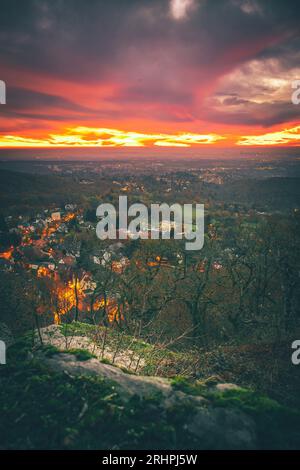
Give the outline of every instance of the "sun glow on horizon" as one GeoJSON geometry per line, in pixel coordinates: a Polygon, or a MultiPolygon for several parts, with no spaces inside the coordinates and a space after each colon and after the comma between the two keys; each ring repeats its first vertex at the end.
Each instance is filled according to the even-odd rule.
{"type": "Polygon", "coordinates": [[[44,137],[34,137],[15,135],[0,135],[0,148],[22,148],[77,147],[100,147],[107,148],[130,147],[154,147],[184,148],[211,145],[251,146],[300,145],[300,125],[277,131],[262,134],[248,135],[223,135],[215,133],[201,134],[186,132],[181,132],[172,134],[162,133],[147,133],[131,131],[124,131],[119,129],[90,127],[82,126],[68,127],[60,132],[54,133],[50,133],[44,137]]]}
{"type": "Polygon", "coordinates": [[[271,132],[260,135],[256,135],[242,136],[236,145],[249,146],[265,146],[284,145],[289,144],[300,145],[300,126],[296,126],[291,128],[282,130],[283,131],[271,132]]]}
{"type": "Polygon", "coordinates": [[[76,146],[81,147],[134,147],[157,146],[180,147],[189,147],[194,145],[209,144],[213,144],[226,138],[217,134],[201,134],[189,133],[167,134],[156,134],[127,131],[123,131],[118,129],[99,128],[79,126],[75,127],[67,128],[64,133],[58,134],[49,134],[47,137],[39,139],[14,135],[8,135],[0,136],[0,147],[72,147],[76,146]]]}

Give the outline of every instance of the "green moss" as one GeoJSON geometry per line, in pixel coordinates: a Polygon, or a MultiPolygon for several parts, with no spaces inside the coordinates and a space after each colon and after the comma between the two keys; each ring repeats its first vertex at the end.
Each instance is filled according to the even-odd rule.
{"type": "Polygon", "coordinates": [[[60,325],[60,330],[63,335],[67,337],[72,336],[88,336],[94,334],[96,330],[96,326],[87,323],[79,322],[73,322],[69,324],[64,324],[60,325]]]}
{"type": "Polygon", "coordinates": [[[199,379],[198,383],[199,385],[201,384],[206,387],[209,387],[214,386],[223,381],[222,380],[219,376],[212,375],[214,376],[210,376],[200,381],[199,379]]]}
{"type": "Polygon", "coordinates": [[[229,390],[222,392],[214,392],[208,391],[202,394],[210,399],[211,403],[215,406],[237,408],[243,411],[252,417],[256,423],[260,447],[266,449],[280,449],[299,448],[300,444],[300,415],[299,411],[284,406],[266,396],[260,394],[254,391],[241,388],[237,390],[229,390]]]}
{"type": "Polygon", "coordinates": [[[40,348],[45,356],[47,357],[51,357],[56,354],[57,354],[61,351],[58,348],[50,344],[46,345],[44,345],[40,347],[40,348]]]}
{"type": "Polygon", "coordinates": [[[194,381],[189,378],[181,376],[176,376],[171,382],[174,389],[180,390],[191,395],[201,395],[209,400],[212,406],[234,408],[239,409],[252,417],[256,424],[259,446],[264,449],[284,449],[299,448],[300,444],[300,415],[299,411],[285,407],[268,397],[251,390],[241,388],[237,389],[227,390],[223,392],[219,391],[211,387],[216,384],[216,380],[212,380],[194,381]]]}
{"type": "Polygon", "coordinates": [[[71,348],[71,349],[64,350],[63,352],[75,355],[77,360],[84,361],[86,361],[93,358],[97,358],[97,356],[93,354],[89,351],[84,349],[71,348]]]}
{"type": "Polygon", "coordinates": [[[186,414],[171,412],[167,414],[161,406],[161,397],[157,395],[146,399],[135,396],[126,399],[118,393],[115,384],[109,380],[97,377],[74,377],[64,374],[53,373],[35,363],[25,367],[6,369],[0,391],[1,412],[0,431],[2,448],[9,449],[142,449],[186,448],[196,448],[196,444],[188,433],[183,431],[186,414]]]}
{"type": "Polygon", "coordinates": [[[206,392],[206,396],[211,399],[212,402],[218,406],[232,406],[240,408],[247,412],[257,413],[279,411],[285,408],[278,403],[278,402],[251,390],[241,388],[237,389],[229,390],[222,392],[215,391],[211,392],[211,391],[206,392]]]}
{"type": "Polygon", "coordinates": [[[171,381],[171,385],[175,388],[180,390],[187,389],[190,387],[190,382],[187,377],[181,376],[175,376],[171,381]]]}
{"type": "Polygon", "coordinates": [[[100,362],[104,364],[111,365],[112,365],[112,363],[109,359],[105,358],[102,358],[100,362]]]}
{"type": "Polygon", "coordinates": [[[176,376],[171,380],[171,384],[175,390],[179,390],[182,391],[187,394],[192,395],[201,395],[205,389],[205,386],[198,382],[193,380],[190,378],[182,376],[176,376]]]}
{"type": "Polygon", "coordinates": [[[133,371],[128,369],[124,367],[119,368],[125,373],[131,375],[136,375],[133,371]]]}

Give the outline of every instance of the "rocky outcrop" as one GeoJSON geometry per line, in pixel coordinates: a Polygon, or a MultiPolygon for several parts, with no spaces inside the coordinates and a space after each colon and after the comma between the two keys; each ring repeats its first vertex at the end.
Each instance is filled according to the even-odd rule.
{"type": "MultiPolygon", "coordinates": [[[[101,363],[98,359],[90,359],[86,361],[77,360],[73,354],[61,353],[44,359],[49,368],[56,372],[63,373],[73,376],[100,376],[114,382],[115,386],[124,398],[124,402],[131,395],[138,395],[142,397],[149,397],[156,393],[161,394],[161,406],[167,412],[174,407],[187,404],[193,407],[192,419],[189,417],[184,425],[185,429],[199,441],[202,449],[254,449],[256,445],[256,431],[255,424],[252,418],[238,409],[224,408],[215,406],[202,396],[193,396],[178,390],[174,390],[170,381],[164,378],[132,375],[124,372],[118,368],[111,365],[101,363]]],[[[226,386],[230,389],[237,387],[233,384],[218,384],[219,390],[226,390],[226,386]]]]}
{"type": "MultiPolygon", "coordinates": [[[[113,363],[117,366],[122,368],[130,368],[138,371],[145,365],[145,361],[134,353],[130,348],[118,350],[118,354],[106,344],[104,349],[97,344],[90,338],[86,336],[72,335],[67,336],[63,335],[58,325],[52,325],[40,329],[40,334],[44,345],[51,345],[61,350],[84,349],[94,355],[99,359],[104,359],[113,363]]],[[[36,340],[39,345],[40,342],[40,338],[38,334],[36,334],[36,340]]]]}

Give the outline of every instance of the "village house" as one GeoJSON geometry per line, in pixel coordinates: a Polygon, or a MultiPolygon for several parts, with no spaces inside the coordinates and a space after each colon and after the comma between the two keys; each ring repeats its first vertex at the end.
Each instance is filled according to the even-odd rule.
{"type": "Polygon", "coordinates": [[[51,219],[54,221],[60,221],[61,219],[61,213],[59,212],[53,212],[51,215],[51,219]]]}

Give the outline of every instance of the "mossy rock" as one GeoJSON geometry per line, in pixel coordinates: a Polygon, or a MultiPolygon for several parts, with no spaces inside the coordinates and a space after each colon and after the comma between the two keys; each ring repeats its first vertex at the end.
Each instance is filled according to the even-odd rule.
{"type": "Polygon", "coordinates": [[[62,351],[64,353],[71,354],[75,356],[77,360],[81,361],[85,361],[89,360],[93,358],[97,358],[97,356],[89,351],[84,349],[70,348],[72,349],[69,349],[62,351]]]}
{"type": "Polygon", "coordinates": [[[51,357],[55,355],[60,353],[60,350],[56,347],[50,344],[46,344],[48,345],[44,345],[39,348],[43,353],[46,357],[51,357]]]}

